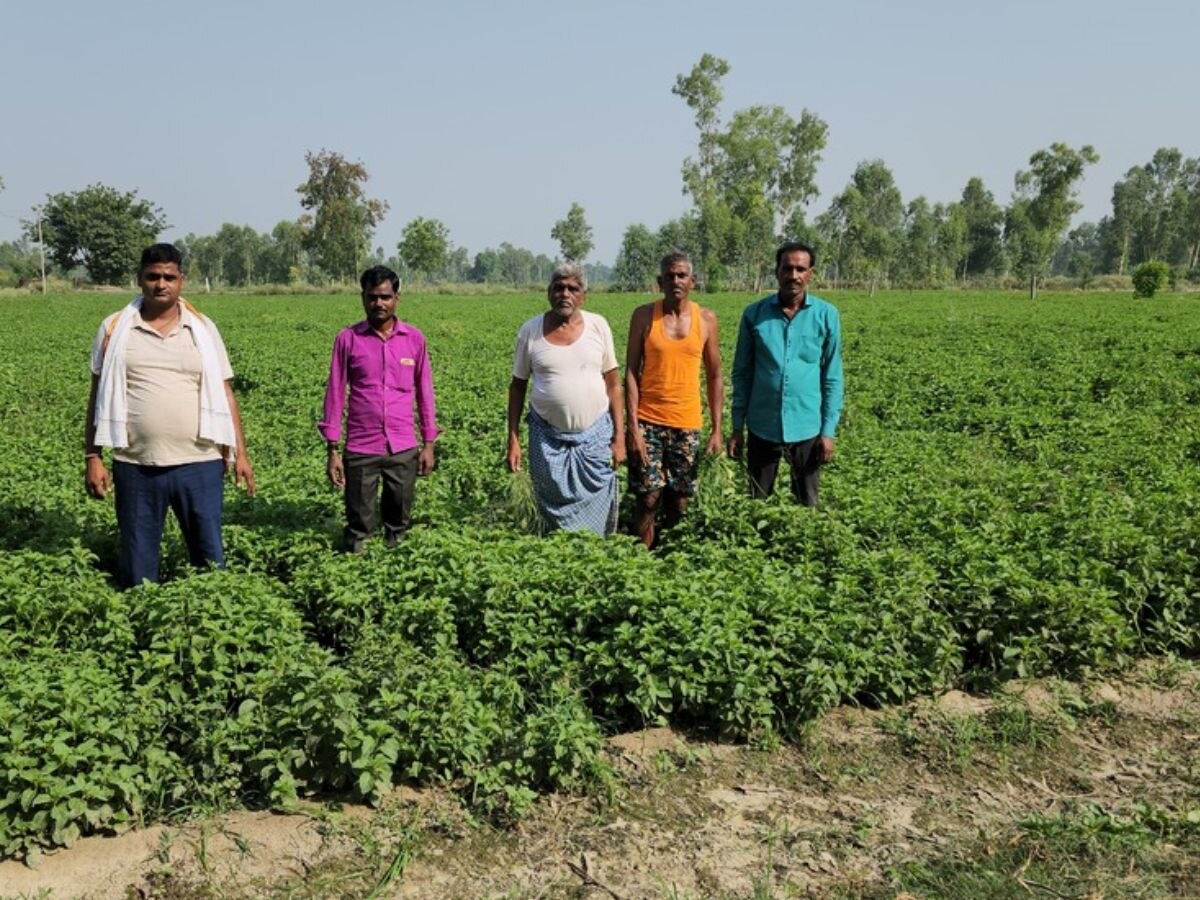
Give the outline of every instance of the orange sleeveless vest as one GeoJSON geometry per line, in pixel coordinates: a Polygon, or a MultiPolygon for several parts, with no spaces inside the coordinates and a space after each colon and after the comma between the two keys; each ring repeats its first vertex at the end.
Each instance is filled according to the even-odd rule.
{"type": "Polygon", "coordinates": [[[645,340],[639,389],[638,418],[651,423],[680,429],[700,429],[703,424],[700,389],[700,375],[703,346],[701,324],[702,310],[697,304],[691,302],[690,327],[687,337],[672,340],[666,333],[663,324],[663,301],[658,299],[654,305],[652,322],[645,340]]]}

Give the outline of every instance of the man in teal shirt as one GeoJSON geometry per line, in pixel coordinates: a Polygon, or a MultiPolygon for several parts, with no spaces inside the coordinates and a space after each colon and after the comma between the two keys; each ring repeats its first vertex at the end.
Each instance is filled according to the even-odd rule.
{"type": "Polygon", "coordinates": [[[786,457],[791,468],[791,489],[796,501],[806,506],[817,506],[820,466],[833,458],[836,432],[843,400],[840,324],[837,308],[806,291],[815,263],[815,252],[807,244],[795,242],[782,245],[775,255],[779,291],[745,308],[740,323],[732,372],[732,434],[727,442],[730,457],[740,458],[745,448],[752,496],[763,499],[772,492],[780,459],[786,457]]]}

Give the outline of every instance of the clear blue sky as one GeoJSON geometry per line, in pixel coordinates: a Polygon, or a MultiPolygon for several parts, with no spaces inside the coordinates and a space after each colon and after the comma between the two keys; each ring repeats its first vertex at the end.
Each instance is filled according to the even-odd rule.
{"type": "Polygon", "coordinates": [[[783,105],[794,117],[806,106],[829,123],[829,139],[810,216],[824,209],[862,159],[883,158],[907,200],[922,193],[934,202],[956,199],[968,178],[978,174],[1003,204],[1010,198],[1013,176],[1034,151],[1056,141],[1094,145],[1102,160],[1086,173],[1081,221],[1107,213],[1112,183],[1163,145],[1200,157],[1196,88],[1200,83],[1200,3],[1195,0],[1090,0],[765,2],[436,2],[232,2],[178,3],[45,1],[8,4],[0,15],[0,82],[5,85],[0,143],[0,240],[17,237],[21,218],[48,193],[77,190],[98,180],[161,205],[172,227],[165,237],[212,233],[226,220],[264,231],[301,213],[295,188],[306,176],[304,151],[330,148],[367,165],[370,194],[391,204],[374,242],[392,251],[405,222],[418,215],[440,218],[471,253],[505,241],[554,255],[550,226],[579,200],[595,232],[594,261],[612,262],[625,226],[639,221],[653,228],[686,210],[679,165],[696,147],[690,112],[669,88],[707,51],[729,61],[723,113],[758,103],[783,105]]]}

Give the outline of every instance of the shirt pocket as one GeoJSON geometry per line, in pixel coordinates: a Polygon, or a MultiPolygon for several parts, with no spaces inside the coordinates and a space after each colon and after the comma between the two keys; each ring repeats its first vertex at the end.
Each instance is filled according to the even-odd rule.
{"type": "Polygon", "coordinates": [[[413,390],[415,379],[415,360],[408,356],[398,355],[390,359],[388,366],[388,380],[390,388],[403,392],[409,392],[413,390]]]}
{"type": "Polygon", "coordinates": [[[354,347],[350,352],[347,369],[350,382],[361,389],[378,389],[380,385],[380,365],[378,356],[354,347]]]}
{"type": "Polygon", "coordinates": [[[800,336],[796,342],[796,356],[806,363],[815,364],[820,362],[823,344],[823,337],[818,334],[807,334],[800,336]]]}

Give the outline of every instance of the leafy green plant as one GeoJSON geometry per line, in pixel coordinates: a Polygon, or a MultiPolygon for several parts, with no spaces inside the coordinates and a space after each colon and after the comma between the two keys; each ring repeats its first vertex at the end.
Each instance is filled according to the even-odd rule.
{"type": "MultiPolygon", "coordinates": [[[[341,496],[328,486],[314,434],[332,334],[361,313],[348,297],[204,297],[228,344],[260,490],[253,500],[231,491],[226,502],[227,572],[193,572],[175,526],[167,526],[163,586],[118,593],[111,584],[117,548],[112,504],[87,500],[78,484],[78,418],[88,381],[79,356],[113,299],[79,295],[5,304],[0,354],[0,805],[0,855],[23,855],[88,834],[191,809],[289,802],[322,791],[379,801],[396,780],[449,784],[477,812],[508,822],[545,790],[594,790],[610,777],[600,749],[604,735],[657,722],[729,740],[767,743],[800,735],[815,715],[841,702],[881,706],[951,686],[986,689],[1009,677],[1100,671],[1144,654],[1194,655],[1200,648],[1200,323],[1187,296],[1159,296],[1152,315],[1103,295],[1045,293],[1035,309],[999,293],[896,295],[883,304],[849,292],[834,298],[844,317],[850,386],[835,460],[822,471],[822,509],[796,508],[782,490],[765,503],[749,499],[743,469],[723,457],[703,461],[699,491],[683,521],[649,554],[631,536],[529,535],[507,504],[523,487],[498,460],[512,334],[545,300],[532,294],[472,299],[473,321],[447,314],[445,297],[407,297],[403,314],[423,329],[437,358],[438,470],[417,485],[414,528],[394,551],[374,543],[359,557],[340,554],[341,496]],[[45,462],[40,478],[28,477],[31,455],[45,462]],[[46,333],[45,316],[67,324],[46,333]]],[[[950,745],[1036,746],[1049,738],[1039,721],[1004,710],[945,740],[950,745]]],[[[589,308],[608,316],[622,347],[630,297],[594,295],[589,308]]],[[[746,297],[713,293],[705,298],[725,323],[736,322],[746,297]]],[[[722,353],[730,360],[737,329],[724,327],[722,353]]]]}
{"type": "Polygon", "coordinates": [[[1151,260],[1140,264],[1133,269],[1132,276],[1135,297],[1144,298],[1151,298],[1167,286],[1171,276],[1171,269],[1167,263],[1156,260],[1151,260]]]}
{"type": "Polygon", "coordinates": [[[71,844],[83,834],[117,830],[155,817],[183,797],[183,762],[163,742],[168,716],[163,700],[144,688],[130,687],[121,671],[95,652],[37,648],[20,656],[0,652],[0,786],[0,856],[20,856],[33,863],[42,849],[71,844]]]}

